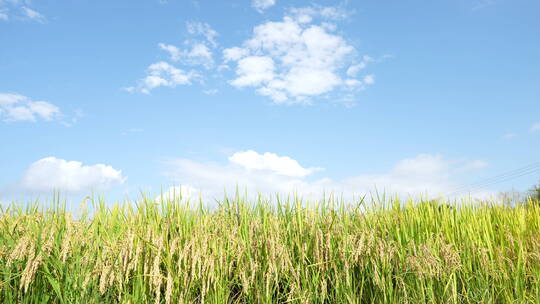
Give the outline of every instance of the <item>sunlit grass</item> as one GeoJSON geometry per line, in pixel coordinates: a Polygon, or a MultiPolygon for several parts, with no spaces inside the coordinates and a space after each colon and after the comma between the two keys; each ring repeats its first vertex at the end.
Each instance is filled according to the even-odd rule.
{"type": "Polygon", "coordinates": [[[337,203],[332,198],[310,204],[297,199],[249,202],[239,197],[223,200],[219,207],[211,211],[184,200],[158,202],[146,199],[134,204],[126,203],[109,207],[101,200],[87,202],[90,210],[73,215],[57,204],[41,209],[38,204],[5,206],[0,216],[0,303],[276,303],[539,303],[540,295],[540,204],[532,201],[511,207],[496,203],[464,204],[452,207],[441,202],[400,202],[396,198],[383,203],[337,203]]]}

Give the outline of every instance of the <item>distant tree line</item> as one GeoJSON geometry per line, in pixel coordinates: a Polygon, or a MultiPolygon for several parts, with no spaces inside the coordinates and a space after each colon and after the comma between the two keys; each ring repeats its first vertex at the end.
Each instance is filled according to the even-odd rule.
{"type": "Polygon", "coordinates": [[[535,199],[539,201],[540,201],[540,181],[539,184],[532,187],[529,191],[529,197],[533,198],[531,199],[535,199]]]}

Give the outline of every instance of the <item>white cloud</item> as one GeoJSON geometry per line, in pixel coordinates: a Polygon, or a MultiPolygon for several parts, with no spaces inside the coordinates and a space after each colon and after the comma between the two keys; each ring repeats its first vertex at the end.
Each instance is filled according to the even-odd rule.
{"type": "Polygon", "coordinates": [[[535,123],[531,126],[530,131],[532,132],[536,132],[540,131],[540,122],[536,122],[538,123],[535,123]]]}
{"type": "Polygon", "coordinates": [[[427,191],[432,194],[437,194],[444,193],[450,183],[449,181],[451,166],[450,162],[439,155],[420,154],[416,157],[399,161],[389,172],[380,174],[362,174],[345,179],[343,183],[346,187],[351,188],[357,187],[368,191],[375,188],[382,191],[386,191],[390,193],[396,193],[412,195],[423,193],[427,191]]]}
{"type": "Polygon", "coordinates": [[[369,56],[363,56],[362,60],[356,64],[350,66],[347,70],[347,75],[351,77],[356,77],[360,71],[366,68],[368,64],[369,63],[374,61],[374,59],[369,56]]]}
{"type": "Polygon", "coordinates": [[[286,193],[297,187],[306,191],[308,187],[303,187],[304,182],[300,179],[284,175],[280,175],[270,170],[249,170],[244,167],[231,163],[224,165],[210,163],[198,162],[187,159],[177,159],[167,163],[170,168],[168,175],[172,178],[174,183],[192,185],[201,191],[201,195],[207,199],[218,198],[222,197],[224,190],[230,193],[234,191],[237,185],[242,188],[245,187],[255,193],[260,192],[266,194],[278,192],[282,193],[286,193]]]}
{"type": "Polygon", "coordinates": [[[509,140],[514,138],[518,135],[515,133],[507,133],[503,135],[503,139],[509,140]]]}
{"type": "Polygon", "coordinates": [[[80,193],[86,191],[99,191],[108,189],[116,185],[122,184],[126,180],[121,171],[117,170],[110,166],[99,164],[88,166],[76,161],[68,161],[52,157],[47,157],[32,163],[23,175],[18,185],[23,191],[44,193],[56,190],[67,193],[80,193]]]}
{"type": "Polygon", "coordinates": [[[213,60],[213,54],[209,47],[202,43],[194,43],[189,51],[185,54],[187,63],[193,65],[202,65],[208,68],[212,67],[214,63],[213,60]]]}
{"type": "Polygon", "coordinates": [[[147,69],[147,76],[138,82],[137,86],[128,87],[122,89],[130,93],[139,92],[148,94],[153,89],[161,86],[172,87],[191,84],[193,79],[201,79],[201,73],[197,70],[197,66],[201,66],[207,69],[214,68],[213,49],[217,47],[217,43],[215,37],[219,34],[206,23],[195,22],[191,22],[186,25],[187,31],[190,35],[195,37],[199,36],[203,39],[188,39],[184,41],[185,48],[181,48],[174,45],[159,42],[158,47],[168,53],[171,61],[180,66],[189,66],[190,71],[188,72],[183,69],[165,61],[161,61],[150,65],[147,69]]]}
{"type": "Polygon", "coordinates": [[[131,92],[139,91],[146,94],[149,94],[151,90],[161,86],[174,87],[181,85],[190,85],[192,80],[199,75],[193,71],[187,72],[177,68],[166,62],[162,61],[150,65],[147,70],[147,76],[139,81],[138,87],[133,87],[125,88],[126,91],[131,92]]]}
{"type": "Polygon", "coordinates": [[[30,9],[31,1],[27,0],[0,0],[0,20],[9,21],[11,16],[17,17],[14,19],[28,19],[36,21],[42,23],[46,21],[46,19],[44,15],[32,8],[30,9]]]}
{"type": "Polygon", "coordinates": [[[238,77],[230,82],[235,86],[239,87],[250,86],[257,86],[264,82],[271,81],[274,77],[274,69],[275,69],[273,60],[269,57],[259,56],[250,56],[242,59],[238,61],[238,66],[236,72],[238,77]]]}
{"type": "Polygon", "coordinates": [[[295,8],[290,8],[288,13],[297,20],[301,23],[310,23],[315,18],[321,18],[329,20],[342,20],[347,18],[353,12],[349,12],[339,7],[327,7],[319,5],[313,5],[309,7],[295,8]]]}
{"type": "Polygon", "coordinates": [[[24,14],[29,18],[35,20],[39,22],[43,22],[45,21],[45,17],[40,13],[36,11],[25,6],[24,6],[21,8],[24,14]]]}
{"type": "Polygon", "coordinates": [[[246,49],[239,47],[234,47],[226,49],[223,51],[223,55],[225,62],[234,61],[240,60],[240,59],[249,55],[249,51],[246,49]]]}
{"type": "Polygon", "coordinates": [[[207,68],[211,68],[214,64],[213,55],[212,51],[206,44],[197,42],[186,42],[188,45],[188,49],[183,50],[173,45],[163,44],[165,43],[159,43],[158,46],[163,50],[168,52],[171,60],[176,62],[180,61],[184,64],[189,65],[201,65],[207,68]]]}
{"type": "Polygon", "coordinates": [[[480,169],[485,168],[489,166],[489,163],[485,161],[481,160],[472,160],[474,161],[470,161],[464,164],[463,169],[480,169]]]}
{"type": "Polygon", "coordinates": [[[255,8],[259,13],[263,13],[264,11],[265,10],[272,6],[273,6],[277,3],[276,2],[275,0],[252,0],[251,4],[253,8],[255,8]]]}
{"type": "Polygon", "coordinates": [[[144,129],[140,128],[130,128],[120,133],[121,135],[126,136],[130,134],[139,133],[144,132],[144,129]]]}
{"type": "Polygon", "coordinates": [[[172,61],[179,61],[182,56],[182,51],[177,47],[173,45],[163,44],[165,43],[159,43],[158,45],[162,50],[167,51],[170,55],[172,61]]]}
{"type": "Polygon", "coordinates": [[[347,75],[353,77],[355,77],[358,73],[358,72],[366,67],[366,65],[364,62],[360,62],[360,63],[350,66],[347,70],[347,75]]]}
{"type": "Polygon", "coordinates": [[[495,0],[475,0],[473,1],[473,5],[471,8],[472,11],[476,11],[481,10],[485,8],[489,7],[495,4],[495,0]]]}
{"type": "Polygon", "coordinates": [[[219,35],[218,32],[213,29],[208,23],[196,22],[188,22],[186,26],[187,28],[188,33],[192,35],[200,35],[204,37],[208,43],[209,43],[214,47],[218,46],[217,45],[215,38],[219,35]]]}
{"type": "Polygon", "coordinates": [[[249,151],[238,152],[229,157],[230,162],[241,166],[249,170],[265,170],[273,172],[276,174],[293,177],[304,177],[319,169],[315,168],[304,168],[295,160],[286,156],[279,156],[273,153],[268,153],[260,154],[252,150],[247,150],[249,151]]]}
{"type": "Polygon", "coordinates": [[[59,119],[61,115],[61,113],[58,107],[50,103],[43,101],[34,101],[27,97],[19,94],[9,93],[0,93],[0,119],[7,122],[18,121],[30,121],[34,122],[40,119],[48,121],[59,119]]]}
{"type": "MultiPolygon", "coordinates": [[[[364,64],[371,59],[367,56],[359,63],[355,63],[356,49],[347,42],[345,38],[333,32],[326,21],[344,18],[344,14],[336,8],[322,7],[312,7],[300,9],[291,9],[282,21],[264,23],[253,28],[253,36],[240,46],[224,49],[223,54],[224,62],[236,62],[236,78],[230,81],[231,85],[239,88],[246,87],[254,87],[257,93],[264,96],[268,96],[276,103],[282,103],[309,102],[310,98],[339,91],[337,89],[350,87],[360,69],[359,64],[364,64]],[[316,18],[322,18],[325,22],[318,24],[313,23],[316,18]],[[343,79],[348,71],[349,80],[343,79]]],[[[373,76],[369,76],[364,82],[373,80],[373,76]]]]}
{"type": "Polygon", "coordinates": [[[180,186],[173,186],[168,189],[164,192],[159,194],[155,199],[158,203],[162,200],[184,200],[182,201],[191,200],[197,198],[199,191],[195,188],[188,185],[182,185],[180,186]]]}
{"type": "Polygon", "coordinates": [[[148,76],[144,79],[144,83],[147,88],[152,89],[159,86],[165,86],[174,87],[178,85],[183,85],[190,84],[190,80],[192,76],[186,73],[182,70],[178,69],[171,65],[167,63],[162,61],[153,64],[148,67],[148,76]]]}
{"type": "Polygon", "coordinates": [[[367,75],[363,78],[363,82],[368,85],[371,85],[375,83],[375,80],[374,75],[370,74],[371,75],[367,75]]]}
{"type": "Polygon", "coordinates": [[[203,90],[203,93],[207,95],[215,95],[219,92],[218,91],[217,89],[206,89],[208,90],[203,90]]]}
{"type": "MultiPolygon", "coordinates": [[[[254,151],[245,151],[236,153],[229,157],[227,164],[219,164],[207,162],[200,162],[188,159],[177,159],[167,162],[168,168],[167,175],[176,183],[196,187],[204,199],[221,198],[224,190],[229,193],[234,192],[237,186],[242,191],[246,189],[253,194],[260,193],[265,195],[297,193],[307,198],[320,199],[324,193],[332,192],[347,197],[360,196],[378,191],[384,191],[388,194],[397,194],[401,196],[418,196],[423,194],[438,195],[448,194],[458,183],[461,175],[466,174],[483,167],[485,163],[481,161],[461,161],[449,160],[439,155],[422,154],[415,157],[399,161],[395,166],[385,173],[373,174],[358,174],[338,181],[328,177],[313,178],[312,173],[318,170],[317,168],[304,168],[295,160],[289,157],[268,153],[260,154],[254,151]]],[[[492,192],[485,190],[479,193],[483,196],[492,192]]]]}

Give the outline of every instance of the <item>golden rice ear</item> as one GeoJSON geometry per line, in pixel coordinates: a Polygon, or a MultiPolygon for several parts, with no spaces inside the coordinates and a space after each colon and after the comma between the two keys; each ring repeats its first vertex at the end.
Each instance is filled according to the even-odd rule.
{"type": "Polygon", "coordinates": [[[80,302],[84,300],[158,302],[279,302],[338,303],[361,297],[374,302],[383,302],[392,295],[396,302],[419,302],[421,295],[433,301],[459,303],[465,295],[495,302],[501,294],[510,299],[535,296],[534,282],[540,282],[540,237],[540,208],[532,206],[477,205],[455,206],[453,210],[441,205],[412,204],[397,208],[393,204],[360,210],[357,206],[327,205],[326,209],[314,207],[293,196],[288,206],[269,206],[259,198],[251,206],[248,200],[232,200],[228,209],[223,208],[212,211],[182,206],[156,205],[149,201],[132,210],[119,206],[99,205],[93,217],[74,219],[59,209],[14,213],[0,220],[0,246],[7,257],[0,260],[0,273],[10,278],[0,282],[0,298],[4,299],[13,293],[22,300],[45,295],[60,302],[60,295],[68,302],[80,302]],[[60,285],[59,294],[53,293],[53,282],[60,285]],[[522,284],[519,291],[512,289],[515,284],[522,284]],[[457,284],[467,278],[467,284],[457,284]]]}
{"type": "Polygon", "coordinates": [[[90,201],[93,199],[89,196],[86,196],[82,201],[81,199],[81,203],[79,205],[79,212],[83,212],[86,211],[87,207],[86,209],[88,201],[90,201]]]}

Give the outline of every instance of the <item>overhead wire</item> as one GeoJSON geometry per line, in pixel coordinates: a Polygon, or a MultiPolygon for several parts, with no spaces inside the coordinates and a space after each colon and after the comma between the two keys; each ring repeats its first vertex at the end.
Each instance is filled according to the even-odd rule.
{"type": "Polygon", "coordinates": [[[474,192],[486,187],[503,182],[514,179],[534,173],[540,172],[540,162],[535,162],[523,167],[505,172],[498,175],[481,180],[473,183],[460,185],[450,190],[445,196],[453,196],[464,193],[469,192],[474,192]]]}

